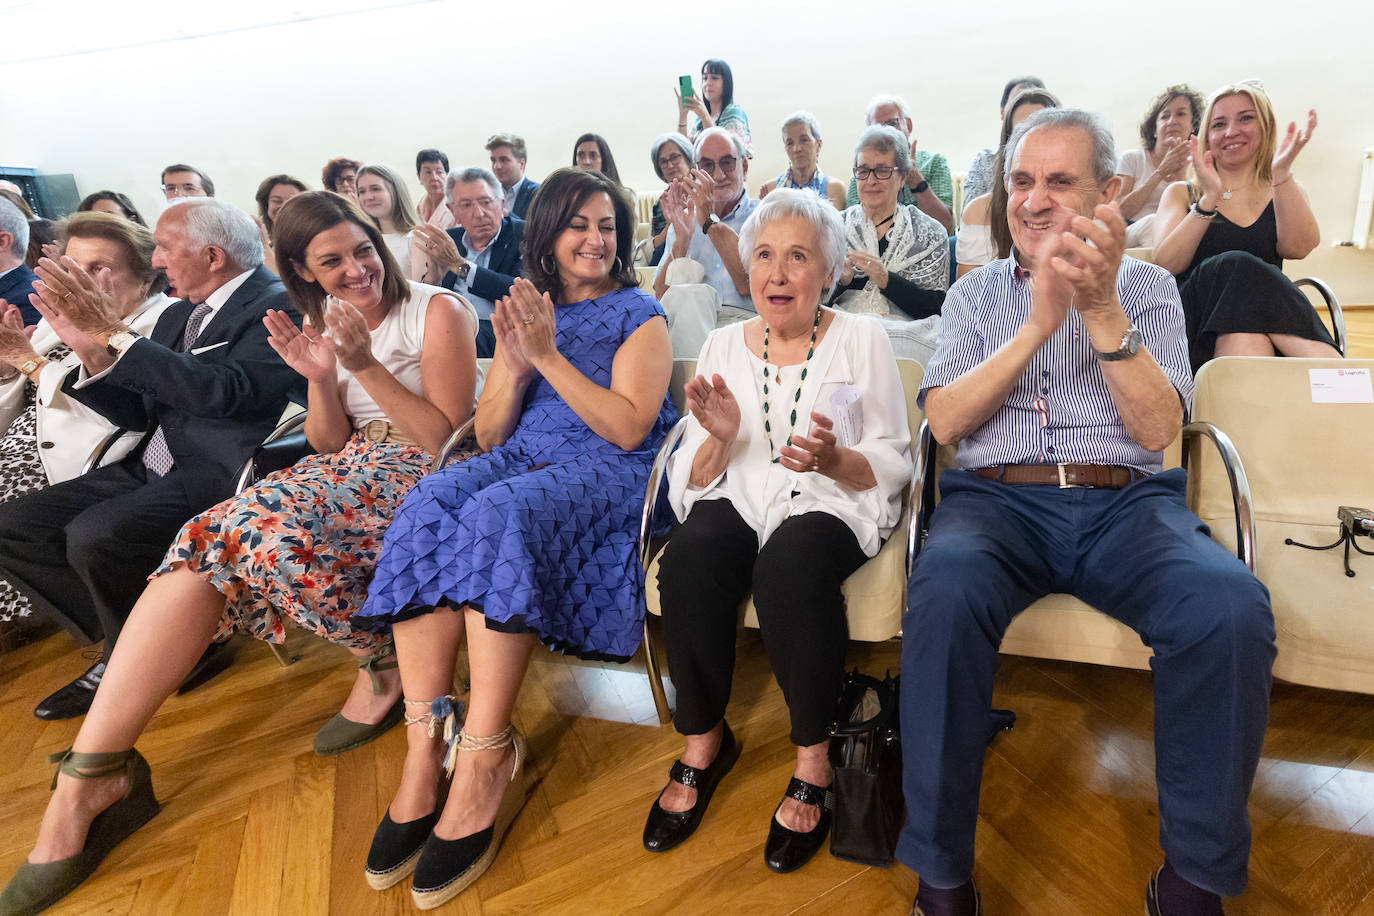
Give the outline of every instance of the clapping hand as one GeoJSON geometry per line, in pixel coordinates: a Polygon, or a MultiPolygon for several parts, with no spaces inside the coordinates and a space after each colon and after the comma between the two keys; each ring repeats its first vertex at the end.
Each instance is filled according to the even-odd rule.
{"type": "Polygon", "coordinates": [[[798,472],[818,472],[824,474],[833,467],[837,442],[833,431],[833,422],[822,414],[813,411],[810,415],[812,422],[811,435],[805,437],[795,434],[791,436],[789,443],[779,450],[780,464],[790,470],[798,472]]]}
{"type": "Polygon", "coordinates": [[[268,309],[262,321],[269,333],[268,343],[287,365],[310,382],[323,383],[336,377],[336,358],[332,342],[316,328],[307,322],[299,329],[283,311],[268,309]]]}
{"type": "Polygon", "coordinates": [[[1282,184],[1290,175],[1292,165],[1298,154],[1309,143],[1317,125],[1317,115],[1314,108],[1309,113],[1306,131],[1298,131],[1295,122],[1290,122],[1287,131],[1276,152],[1272,163],[1273,185],[1282,184]]]}
{"type": "Polygon", "coordinates": [[[498,346],[503,347],[506,366],[515,375],[521,377],[538,370],[539,364],[557,354],[555,309],[551,299],[547,293],[541,295],[529,280],[517,277],[507,296],[496,302],[492,320],[498,346]]]}
{"type": "Polygon", "coordinates": [[[438,268],[437,277],[442,277],[445,272],[454,271],[464,261],[453,239],[445,230],[431,224],[421,224],[416,226],[414,231],[416,239],[433,267],[438,268]]]}
{"type": "Polygon", "coordinates": [[[111,335],[127,329],[121,318],[115,298],[109,268],[102,268],[95,278],[71,258],[65,257],[55,260],[41,257],[35,272],[38,278],[30,301],[49,322],[62,339],[75,350],[86,341],[68,339],[68,334],[72,332],[101,344],[111,335]]]}
{"type": "MultiPolygon", "coordinates": [[[[873,280],[878,289],[885,289],[889,280],[889,273],[882,263],[881,258],[860,250],[850,250],[846,256],[846,266],[850,275],[850,280],[855,271],[865,274],[873,280]]],[[[841,280],[848,282],[844,277],[842,272],[841,280]]]]}
{"type": "Polygon", "coordinates": [[[38,356],[30,344],[29,333],[24,326],[22,314],[19,308],[0,298],[0,362],[16,369],[25,362],[38,356]]]}
{"type": "Polygon", "coordinates": [[[1167,148],[1156,171],[1162,181],[1169,182],[1178,181],[1191,156],[1189,141],[1175,139],[1167,142],[1167,148]]]}
{"type": "Polygon", "coordinates": [[[1194,135],[1187,141],[1190,158],[1194,166],[1194,171],[1202,191],[1197,205],[1204,209],[1211,210],[1216,209],[1225,191],[1225,185],[1215,166],[1213,151],[1209,150],[1201,157],[1197,157],[1197,139],[1194,135]]]}
{"type": "Polygon", "coordinates": [[[692,169],[688,178],[684,179],[686,187],[694,205],[698,218],[702,214],[713,211],[713,205],[715,182],[711,174],[699,169],[692,169]]]}
{"type": "Polygon", "coordinates": [[[1071,232],[1062,233],[1056,256],[1051,258],[1049,268],[1072,289],[1071,306],[1084,316],[1111,309],[1117,300],[1116,285],[1121,259],[1124,253],[1126,225],[1116,202],[1097,205],[1092,218],[1077,215],[1071,222],[1071,232]]]}
{"type": "Polygon", "coordinates": [[[324,317],[328,337],[332,343],[337,363],[348,371],[355,373],[368,368],[377,362],[371,350],[371,334],[364,316],[355,306],[345,300],[331,297],[324,317]]]}
{"type": "Polygon", "coordinates": [[[740,407],[721,375],[715,373],[709,381],[700,375],[688,381],[684,387],[688,408],[696,420],[711,437],[728,446],[737,439],[741,418],[740,407]]]}

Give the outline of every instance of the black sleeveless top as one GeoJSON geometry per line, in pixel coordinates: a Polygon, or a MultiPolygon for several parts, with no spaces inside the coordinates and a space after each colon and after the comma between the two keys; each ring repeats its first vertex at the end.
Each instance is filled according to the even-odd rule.
{"type": "Polygon", "coordinates": [[[1281,270],[1284,262],[1277,252],[1277,224],[1272,199],[1254,223],[1247,227],[1238,226],[1219,213],[1210,223],[1203,237],[1199,242],[1194,255],[1186,270],[1177,278],[1180,283],[1187,279],[1198,265],[1208,258],[1228,251],[1245,251],[1281,270]]]}

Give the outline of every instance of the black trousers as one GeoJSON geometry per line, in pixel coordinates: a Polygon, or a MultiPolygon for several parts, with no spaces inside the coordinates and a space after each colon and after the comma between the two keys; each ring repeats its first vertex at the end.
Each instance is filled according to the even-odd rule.
{"type": "Polygon", "coordinates": [[[182,525],[203,507],[190,504],[184,488],[174,472],[166,477],[148,477],[140,460],[131,458],[0,505],[0,573],[29,598],[36,613],[50,615],[77,638],[86,641],[106,640],[107,655],[130,611],[182,525]]]}
{"type": "Polygon", "coordinates": [[[827,737],[842,681],[848,630],[841,583],[867,559],[847,525],[831,514],[815,512],[787,519],[759,550],[755,533],[726,499],[697,502],[664,551],[658,576],[669,670],[677,692],[676,730],[687,735],[704,733],[723,720],[731,689],[739,604],[752,593],[770,666],[783,692],[791,720],[790,740],[799,747],[818,743],[827,737]]]}

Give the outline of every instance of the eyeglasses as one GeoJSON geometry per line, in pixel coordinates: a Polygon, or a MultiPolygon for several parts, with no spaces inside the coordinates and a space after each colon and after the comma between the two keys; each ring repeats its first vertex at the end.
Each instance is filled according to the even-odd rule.
{"type": "Polygon", "coordinates": [[[853,174],[856,179],[860,181],[867,180],[871,175],[882,182],[890,179],[896,170],[894,166],[880,166],[872,168],[859,166],[853,169],[853,174]]]}
{"type": "Polygon", "coordinates": [[[684,156],[680,153],[675,153],[668,156],[659,158],[657,162],[660,168],[664,168],[674,166],[684,161],[684,156]]]}
{"type": "Polygon", "coordinates": [[[697,159],[697,168],[702,171],[708,174],[714,175],[717,165],[724,175],[733,175],[738,164],[738,158],[731,156],[726,156],[719,160],[701,159],[697,159]]]}
{"type": "Polygon", "coordinates": [[[194,196],[205,193],[197,184],[164,184],[160,186],[166,195],[180,196],[194,196]]]}

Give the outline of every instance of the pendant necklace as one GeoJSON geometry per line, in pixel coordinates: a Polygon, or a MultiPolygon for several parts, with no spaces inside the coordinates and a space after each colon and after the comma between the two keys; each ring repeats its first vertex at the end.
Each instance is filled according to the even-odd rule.
{"type": "MultiPolygon", "coordinates": [[[[770,463],[780,463],[780,456],[774,456],[770,417],[768,352],[770,327],[765,324],[762,358],[764,363],[763,372],[763,407],[765,432],[769,445],[770,463]]],[[[814,354],[821,315],[821,310],[818,305],[816,312],[808,351],[802,366],[797,389],[794,396],[790,417],[790,429],[786,440],[789,445],[797,423],[797,407],[807,375],[809,362],[814,354]]],[[[780,385],[781,379],[781,366],[774,382],[780,385]]]]}

